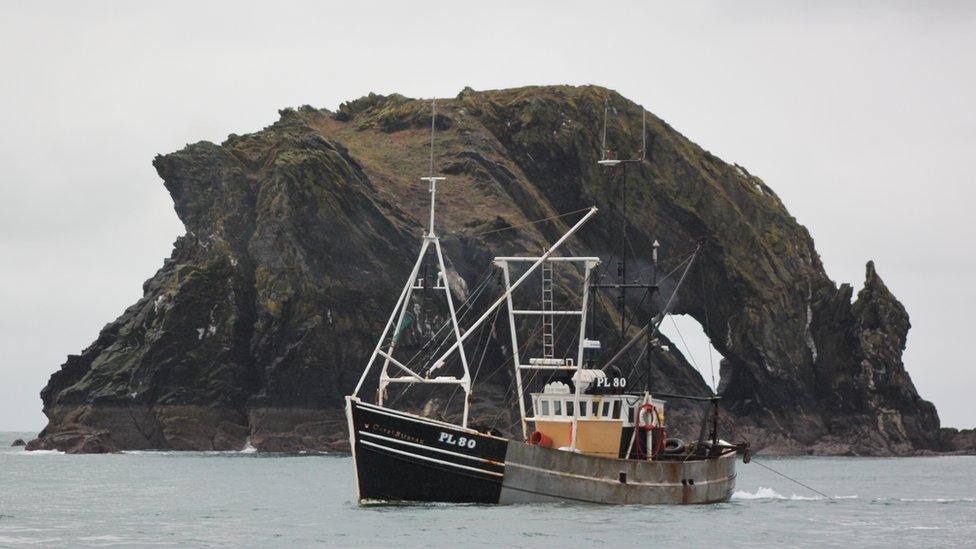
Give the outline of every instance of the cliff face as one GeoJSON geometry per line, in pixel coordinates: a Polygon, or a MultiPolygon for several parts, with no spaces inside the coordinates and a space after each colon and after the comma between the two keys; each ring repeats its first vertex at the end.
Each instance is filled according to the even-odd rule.
{"type": "MultiPolygon", "coordinates": [[[[103,329],[95,342],[78,356],[71,356],[41,392],[49,425],[30,446],[95,451],[117,448],[240,449],[247,439],[262,450],[341,449],[345,443],[340,399],[353,388],[413,261],[426,217],[426,188],[417,179],[426,173],[430,104],[401,97],[372,95],[342,105],[336,113],[307,107],[282,111],[280,121],[257,133],[230,137],[222,145],[201,142],[153,161],[186,228],[163,267],[144,286],[144,297],[103,329]]],[[[535,87],[483,92],[467,89],[438,105],[437,167],[449,179],[439,188],[439,226],[456,298],[463,299],[496,254],[536,253],[568,228],[573,216],[535,225],[528,222],[595,205],[602,211],[563,252],[605,256],[619,248],[620,180],[628,187],[626,239],[638,255],[647,254],[655,237],[662,245],[662,255],[676,257],[705,242],[693,280],[679,292],[676,311],[698,319],[723,357],[721,375],[725,423],[733,433],[773,452],[902,453],[939,446],[939,419],[933,406],[919,397],[900,359],[909,327],[908,315],[868,262],[866,283],[854,302],[850,285],[836,286],[826,274],[809,235],[762,180],[709,154],[651,114],[647,116],[647,162],[627,168],[614,180],[598,167],[603,109],[608,98],[618,114],[609,120],[608,139],[626,158],[640,149],[641,108],[615,93],[598,87],[535,87]]],[[[658,390],[705,393],[708,387],[673,347],[654,356],[653,382],[658,390]]],[[[503,401],[507,379],[501,355],[489,359],[501,372],[479,390],[475,409],[484,416],[503,401]]],[[[600,313],[619,314],[613,295],[599,300],[600,313]]]]}

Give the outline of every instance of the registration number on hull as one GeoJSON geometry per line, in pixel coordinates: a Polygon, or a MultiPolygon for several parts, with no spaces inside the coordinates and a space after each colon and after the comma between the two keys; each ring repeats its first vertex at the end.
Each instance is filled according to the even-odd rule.
{"type": "Polygon", "coordinates": [[[472,449],[476,447],[477,442],[476,439],[463,436],[456,437],[451,433],[441,432],[439,436],[439,442],[445,443],[451,445],[472,449]]]}

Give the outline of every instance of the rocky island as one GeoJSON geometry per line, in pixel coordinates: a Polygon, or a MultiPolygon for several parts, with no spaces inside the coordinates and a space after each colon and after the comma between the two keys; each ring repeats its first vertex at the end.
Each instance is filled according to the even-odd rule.
{"type": "MultiPolygon", "coordinates": [[[[220,145],[202,141],[153,160],[186,229],[160,270],[143,285],[143,297],[105,327],[87,349],[68,358],[41,393],[49,425],[27,447],[94,453],[128,449],[238,450],[248,444],[262,451],[341,451],[348,448],[341,398],[352,389],[409,269],[426,216],[426,192],[418,177],[426,175],[430,103],[405,97],[372,95],[342,104],[336,112],[308,107],[281,110],[279,121],[256,133],[231,136],[220,145]]],[[[695,317],[721,355],[722,421],[761,452],[892,456],[964,448],[959,436],[941,430],[935,406],[919,396],[902,362],[910,317],[869,260],[862,290],[830,280],[807,230],[792,217],[771,187],[739,165],[729,165],[681,135],[662,120],[647,113],[647,162],[625,173],[631,194],[625,229],[635,250],[649,250],[654,239],[676,254],[703,240],[701,293],[682,293],[674,312],[695,317]]],[[[440,100],[436,122],[437,167],[449,179],[439,190],[440,231],[459,299],[496,254],[535,253],[567,228],[562,219],[548,224],[529,223],[593,205],[615,212],[615,199],[598,165],[605,103],[617,110],[607,129],[621,152],[640,149],[642,108],[612,91],[597,86],[551,86],[489,91],[462,90],[454,99],[440,100]]],[[[662,390],[708,395],[710,388],[673,345],[655,360],[654,385],[662,390]]],[[[597,252],[611,248],[615,224],[606,216],[597,216],[565,253],[597,252]]],[[[507,376],[499,374],[478,396],[475,412],[501,407],[507,376]]],[[[606,298],[597,305],[612,316],[616,301],[606,298]]]]}

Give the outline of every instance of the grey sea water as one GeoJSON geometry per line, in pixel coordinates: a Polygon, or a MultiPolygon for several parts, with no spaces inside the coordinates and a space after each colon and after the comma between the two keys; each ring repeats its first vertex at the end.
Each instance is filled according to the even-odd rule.
{"type": "Polygon", "coordinates": [[[730,503],[691,507],[617,507],[586,505],[476,506],[427,505],[362,508],[355,505],[351,458],[341,456],[269,456],[252,453],[135,452],[113,455],[66,455],[48,452],[32,453],[8,446],[17,436],[28,438],[28,433],[0,433],[0,546],[192,546],[215,545],[254,546],[393,546],[400,547],[491,546],[574,547],[610,544],[617,546],[922,546],[976,546],[976,457],[886,458],[759,458],[763,462],[837,498],[823,499],[758,466],[740,464],[736,492],[730,503]]]}

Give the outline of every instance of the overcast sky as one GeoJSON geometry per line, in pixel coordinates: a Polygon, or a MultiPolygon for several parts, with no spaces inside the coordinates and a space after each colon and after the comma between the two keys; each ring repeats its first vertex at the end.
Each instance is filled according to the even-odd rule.
{"type": "MultiPolygon", "coordinates": [[[[276,119],[278,108],[307,104],[329,108],[372,91],[419,97],[453,97],[465,86],[486,89],[536,84],[601,84],[639,102],[706,149],[763,177],[812,234],[831,278],[861,287],[868,258],[910,312],[913,326],[904,360],[922,396],[936,403],[945,426],[976,427],[976,407],[970,394],[976,382],[968,313],[976,305],[973,164],[976,147],[976,3],[815,2],[632,2],[480,2],[468,9],[460,2],[267,2],[249,6],[242,2],[0,2],[0,430],[39,430],[45,424],[38,392],[69,353],[78,353],[95,339],[98,330],[141,296],[141,284],[157,270],[183,228],[150,160],[192,142],[259,130],[276,119]]],[[[705,365],[704,343],[688,341],[705,365]]]]}

